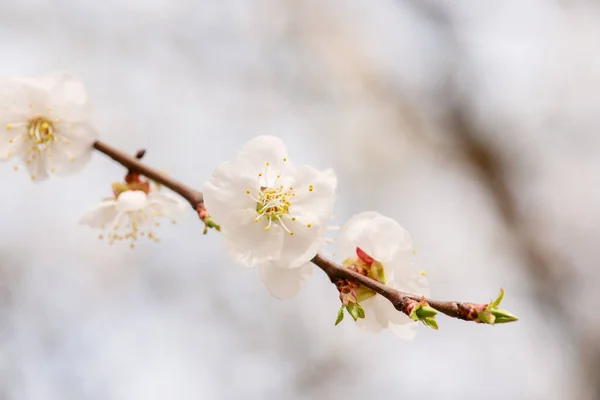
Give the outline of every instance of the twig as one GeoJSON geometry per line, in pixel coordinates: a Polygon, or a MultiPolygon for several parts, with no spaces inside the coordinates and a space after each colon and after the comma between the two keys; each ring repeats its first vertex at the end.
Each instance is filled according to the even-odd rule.
{"type": "Polygon", "coordinates": [[[202,193],[197,191],[169,176],[143,163],[136,157],[131,156],[103,142],[97,141],[94,144],[94,148],[130,170],[137,172],[158,183],[165,186],[186,199],[195,210],[203,206],[203,200],[202,193]]]}
{"type": "MultiPolygon", "coordinates": [[[[412,305],[418,303],[427,304],[436,310],[450,317],[468,321],[483,322],[479,319],[479,315],[489,304],[480,304],[451,301],[441,301],[425,298],[421,296],[396,290],[384,285],[377,281],[342,266],[322,256],[318,253],[311,261],[325,272],[334,284],[340,280],[349,280],[365,286],[389,300],[397,310],[409,314],[412,305]]],[[[204,209],[202,193],[148,166],[135,157],[130,156],[119,150],[102,142],[98,141],[94,143],[94,148],[130,170],[139,173],[177,193],[187,200],[194,209],[198,211],[201,218],[203,214],[199,211],[204,209]]]]}

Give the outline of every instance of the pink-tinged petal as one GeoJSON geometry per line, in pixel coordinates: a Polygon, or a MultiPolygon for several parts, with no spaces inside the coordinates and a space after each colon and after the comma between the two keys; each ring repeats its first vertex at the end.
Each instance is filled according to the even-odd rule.
{"type": "Polygon", "coordinates": [[[83,225],[87,225],[93,228],[101,228],[115,219],[117,215],[116,204],[115,200],[107,200],[109,201],[104,201],[99,204],[82,216],[79,223],[83,225]]]}
{"type": "Polygon", "coordinates": [[[233,212],[241,210],[256,210],[256,203],[251,196],[257,197],[256,181],[240,173],[240,168],[237,163],[228,162],[224,162],[217,167],[203,186],[203,192],[205,207],[217,224],[222,224],[233,212]],[[247,190],[251,190],[251,195],[247,195],[247,190]]]}
{"type": "Polygon", "coordinates": [[[276,224],[272,224],[269,230],[264,230],[268,223],[267,218],[262,218],[257,222],[255,222],[256,212],[252,210],[239,210],[231,213],[227,219],[221,224],[221,228],[230,256],[235,260],[249,267],[269,261],[277,259],[281,253],[284,233],[282,229],[276,224]]]}
{"type": "Polygon", "coordinates": [[[279,299],[288,299],[296,295],[299,291],[309,279],[313,271],[313,265],[309,263],[301,267],[290,269],[284,269],[268,264],[264,264],[259,267],[260,276],[262,281],[273,296],[279,299]]]}

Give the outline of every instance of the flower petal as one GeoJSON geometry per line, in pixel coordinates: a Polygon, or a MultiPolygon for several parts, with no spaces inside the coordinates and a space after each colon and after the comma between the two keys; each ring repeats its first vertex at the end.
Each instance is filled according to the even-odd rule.
{"type": "Polygon", "coordinates": [[[131,211],[136,211],[140,210],[144,208],[148,205],[148,198],[145,192],[137,190],[135,191],[126,191],[120,194],[116,201],[116,212],[121,213],[131,211]]]}
{"type": "Polygon", "coordinates": [[[377,309],[378,303],[377,301],[378,295],[369,298],[359,303],[363,309],[365,314],[365,318],[359,319],[355,322],[361,329],[366,331],[375,333],[380,332],[383,328],[379,322],[377,316],[377,309]]]}
{"type": "Polygon", "coordinates": [[[272,224],[270,230],[265,230],[267,223],[267,218],[262,218],[257,222],[253,222],[256,216],[256,212],[252,210],[239,210],[231,213],[227,219],[221,225],[222,231],[230,256],[235,260],[249,267],[253,266],[256,264],[274,260],[281,254],[284,231],[276,224],[272,224]]]}
{"type": "Polygon", "coordinates": [[[268,162],[271,166],[275,167],[283,165],[283,159],[287,157],[287,150],[285,144],[280,138],[272,136],[260,136],[251,140],[244,145],[240,151],[237,159],[252,169],[251,174],[253,176],[263,171],[263,169],[268,162]]]}
{"type": "Polygon", "coordinates": [[[9,130],[4,130],[7,124],[0,123],[0,160],[8,160],[14,156],[22,158],[27,154],[27,137],[28,133],[25,126],[16,127],[9,130]]]}
{"type": "Polygon", "coordinates": [[[288,299],[296,295],[308,280],[312,274],[313,270],[313,265],[309,263],[297,268],[287,269],[279,268],[271,264],[262,264],[259,269],[260,276],[262,281],[273,296],[279,299],[288,299]]]}
{"type": "Polygon", "coordinates": [[[82,217],[79,222],[80,224],[87,225],[93,228],[101,228],[115,219],[117,215],[116,204],[115,200],[108,200],[102,202],[86,213],[82,217]]]}
{"type": "Polygon", "coordinates": [[[25,163],[33,181],[39,182],[47,179],[49,175],[47,171],[47,156],[45,152],[39,153],[34,153],[35,157],[25,163]]]}
{"type": "Polygon", "coordinates": [[[283,218],[283,222],[289,230],[293,232],[293,235],[286,232],[283,237],[282,251],[278,258],[272,262],[279,268],[296,268],[310,261],[317,253],[320,249],[324,240],[324,234],[325,230],[320,221],[315,214],[308,212],[304,212],[303,214],[293,215],[297,219],[293,222],[289,216],[283,218]]]}
{"type": "Polygon", "coordinates": [[[332,214],[335,201],[335,192],[337,184],[337,179],[334,171],[330,169],[323,171],[319,171],[311,166],[305,165],[296,168],[293,185],[296,195],[289,211],[293,213],[295,208],[306,208],[320,217],[325,225],[332,214]],[[308,188],[312,185],[312,191],[308,188]]]}
{"type": "Polygon", "coordinates": [[[184,214],[188,206],[186,202],[181,197],[170,193],[162,192],[155,190],[148,195],[148,199],[153,209],[159,213],[162,216],[173,219],[178,218],[184,214]]]}
{"type": "Polygon", "coordinates": [[[396,310],[392,304],[386,299],[379,295],[375,295],[376,311],[376,316],[379,323],[383,328],[389,328],[398,336],[404,339],[412,339],[416,334],[416,328],[418,323],[411,319],[406,315],[400,311],[396,310]]]}
{"type": "Polygon", "coordinates": [[[231,162],[224,162],[217,167],[203,186],[203,190],[204,202],[207,210],[218,224],[222,224],[229,217],[231,213],[240,210],[256,209],[256,202],[247,194],[247,190],[251,190],[255,194],[256,182],[251,179],[247,176],[240,173],[242,167],[239,164],[231,162]]]}
{"type": "Polygon", "coordinates": [[[372,257],[385,264],[393,261],[395,256],[400,252],[408,251],[412,250],[412,240],[408,232],[392,219],[373,212],[363,212],[352,217],[344,226],[339,237],[338,245],[342,254],[346,257],[353,255],[357,246],[359,247],[372,257]]]}

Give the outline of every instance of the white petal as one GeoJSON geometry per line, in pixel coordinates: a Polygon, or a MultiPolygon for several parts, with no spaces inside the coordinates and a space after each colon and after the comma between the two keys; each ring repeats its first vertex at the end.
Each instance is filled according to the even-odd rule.
{"type": "Polygon", "coordinates": [[[406,315],[400,311],[396,310],[390,302],[382,296],[376,295],[375,298],[377,319],[380,325],[385,328],[389,328],[398,336],[404,339],[411,339],[415,336],[418,323],[411,319],[406,315]]]}
{"type": "Polygon", "coordinates": [[[32,178],[35,182],[39,182],[47,179],[49,175],[48,176],[47,159],[47,155],[43,152],[35,154],[35,158],[31,158],[31,162],[26,163],[27,168],[32,178]]]}
{"type": "Polygon", "coordinates": [[[260,277],[262,281],[273,296],[279,299],[288,299],[296,295],[308,280],[312,274],[313,270],[312,264],[308,263],[301,267],[290,269],[282,269],[270,264],[262,264],[259,268],[260,277]]]}
{"type": "Polygon", "coordinates": [[[22,78],[5,78],[0,80],[0,115],[2,115],[2,120],[8,119],[8,122],[24,122],[33,117],[36,113],[46,111],[49,98],[48,91],[32,84],[31,80],[22,78]]]}
{"type": "Polygon", "coordinates": [[[296,169],[293,185],[296,195],[289,211],[293,213],[295,208],[304,208],[318,215],[322,220],[324,224],[327,223],[332,214],[335,201],[335,192],[337,184],[337,179],[333,170],[329,169],[324,171],[320,171],[308,165],[303,165],[296,169]],[[313,188],[312,192],[308,189],[311,184],[313,188]]]}
{"type": "Polygon", "coordinates": [[[237,210],[250,209],[256,209],[256,203],[245,191],[250,190],[253,195],[257,197],[256,182],[241,173],[241,170],[237,163],[228,162],[224,162],[217,167],[205,183],[203,189],[204,202],[207,210],[218,224],[222,224],[229,217],[231,213],[237,210]]]}
{"type": "Polygon", "coordinates": [[[28,133],[25,126],[5,131],[2,131],[6,125],[0,122],[0,160],[8,160],[14,156],[19,157],[23,157],[27,151],[27,137],[28,133]]]}
{"type": "Polygon", "coordinates": [[[363,212],[353,216],[343,227],[339,234],[337,242],[338,252],[344,257],[351,257],[356,256],[356,247],[359,247],[373,257],[374,257],[374,249],[375,245],[371,239],[375,232],[367,232],[370,221],[381,214],[374,212],[363,212]]]}
{"type": "Polygon", "coordinates": [[[85,214],[82,217],[79,222],[80,224],[87,225],[93,228],[100,228],[104,225],[109,223],[115,219],[117,214],[116,207],[116,202],[113,200],[108,200],[102,202],[85,214]]]}
{"type": "Polygon", "coordinates": [[[126,191],[120,194],[116,202],[116,209],[118,213],[121,213],[131,211],[136,211],[140,210],[144,208],[148,205],[148,198],[145,192],[137,190],[135,191],[126,191]]]}
{"type": "Polygon", "coordinates": [[[91,115],[91,110],[89,105],[85,87],[81,81],[76,76],[69,72],[65,71],[56,71],[39,77],[38,85],[48,91],[49,97],[48,111],[56,118],[60,120],[66,120],[72,123],[80,121],[88,121],[91,115]]]}
{"type": "Polygon", "coordinates": [[[303,215],[293,215],[297,218],[294,222],[287,216],[283,218],[283,222],[286,226],[294,235],[285,232],[283,238],[282,250],[280,256],[272,262],[279,268],[296,268],[310,261],[317,253],[321,248],[324,238],[324,228],[321,224],[320,220],[312,213],[305,212],[303,215]],[[308,227],[309,222],[311,226],[308,227]]]}
{"type": "Polygon", "coordinates": [[[90,160],[93,148],[91,146],[84,147],[78,146],[75,144],[68,145],[64,143],[55,143],[50,150],[51,156],[48,157],[48,167],[50,170],[54,169],[55,174],[65,176],[80,171],[87,163],[90,160]]]}
{"type": "Polygon", "coordinates": [[[249,267],[275,259],[280,255],[282,248],[283,237],[284,231],[277,225],[273,223],[269,230],[265,230],[267,223],[267,218],[262,218],[257,222],[253,222],[256,216],[256,212],[252,210],[240,210],[232,213],[221,225],[222,230],[230,256],[235,260],[249,267]]]}
{"type": "Polygon", "coordinates": [[[283,159],[287,157],[287,150],[283,141],[279,138],[271,136],[259,136],[246,143],[239,152],[238,158],[242,163],[246,163],[251,168],[253,168],[252,175],[262,171],[267,162],[272,166],[277,167],[283,164],[283,159]]]}
{"type": "MultiPolygon", "coordinates": [[[[363,309],[365,314],[365,318],[360,319],[360,318],[356,321],[357,325],[363,330],[370,332],[377,332],[381,331],[385,327],[382,327],[377,318],[377,295],[361,302],[360,304],[363,309]]],[[[351,318],[350,314],[346,316],[351,318]]]]}
{"type": "Polygon", "coordinates": [[[154,190],[148,195],[148,199],[151,204],[152,208],[162,216],[173,219],[181,217],[185,212],[188,206],[187,202],[185,201],[179,196],[170,193],[154,190]]]}
{"type": "Polygon", "coordinates": [[[399,290],[423,296],[430,296],[430,290],[428,280],[417,271],[413,268],[409,274],[404,273],[403,275],[396,273],[393,282],[388,282],[389,286],[399,290]]]}
{"type": "Polygon", "coordinates": [[[376,260],[381,261],[385,265],[390,263],[399,252],[404,252],[412,250],[412,240],[408,232],[392,219],[383,216],[374,212],[363,212],[352,217],[344,226],[340,234],[338,244],[341,253],[345,258],[355,254],[356,247],[359,247],[376,260]]]}

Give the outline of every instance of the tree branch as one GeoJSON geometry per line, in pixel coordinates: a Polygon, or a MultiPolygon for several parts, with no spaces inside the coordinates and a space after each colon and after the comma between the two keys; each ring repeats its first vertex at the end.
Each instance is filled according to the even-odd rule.
{"type": "MultiPolygon", "coordinates": [[[[129,155],[101,141],[96,141],[93,145],[95,149],[111,158],[131,171],[137,172],[158,183],[170,189],[181,196],[190,203],[195,210],[203,206],[203,200],[202,193],[151,167],[143,163],[137,158],[129,155]]],[[[138,154],[145,154],[139,150],[138,154]]]]}
{"type": "MultiPolygon", "coordinates": [[[[487,322],[480,319],[482,313],[489,304],[480,304],[451,301],[440,301],[409,293],[396,290],[366,276],[344,267],[322,256],[318,253],[311,261],[325,272],[334,284],[342,280],[348,280],[365,286],[389,300],[396,309],[408,315],[416,304],[428,305],[440,312],[450,317],[468,321],[481,322],[487,322]]],[[[194,209],[199,213],[200,217],[204,220],[202,212],[204,209],[202,193],[151,167],[141,162],[138,158],[130,156],[119,150],[100,141],[96,141],[93,148],[106,155],[132,172],[136,172],[170,189],[187,200],[194,209]]],[[[509,322],[517,319],[501,309],[504,314],[507,314],[513,319],[495,322],[509,322]]],[[[142,151],[137,153],[143,155],[142,151]]]]}

